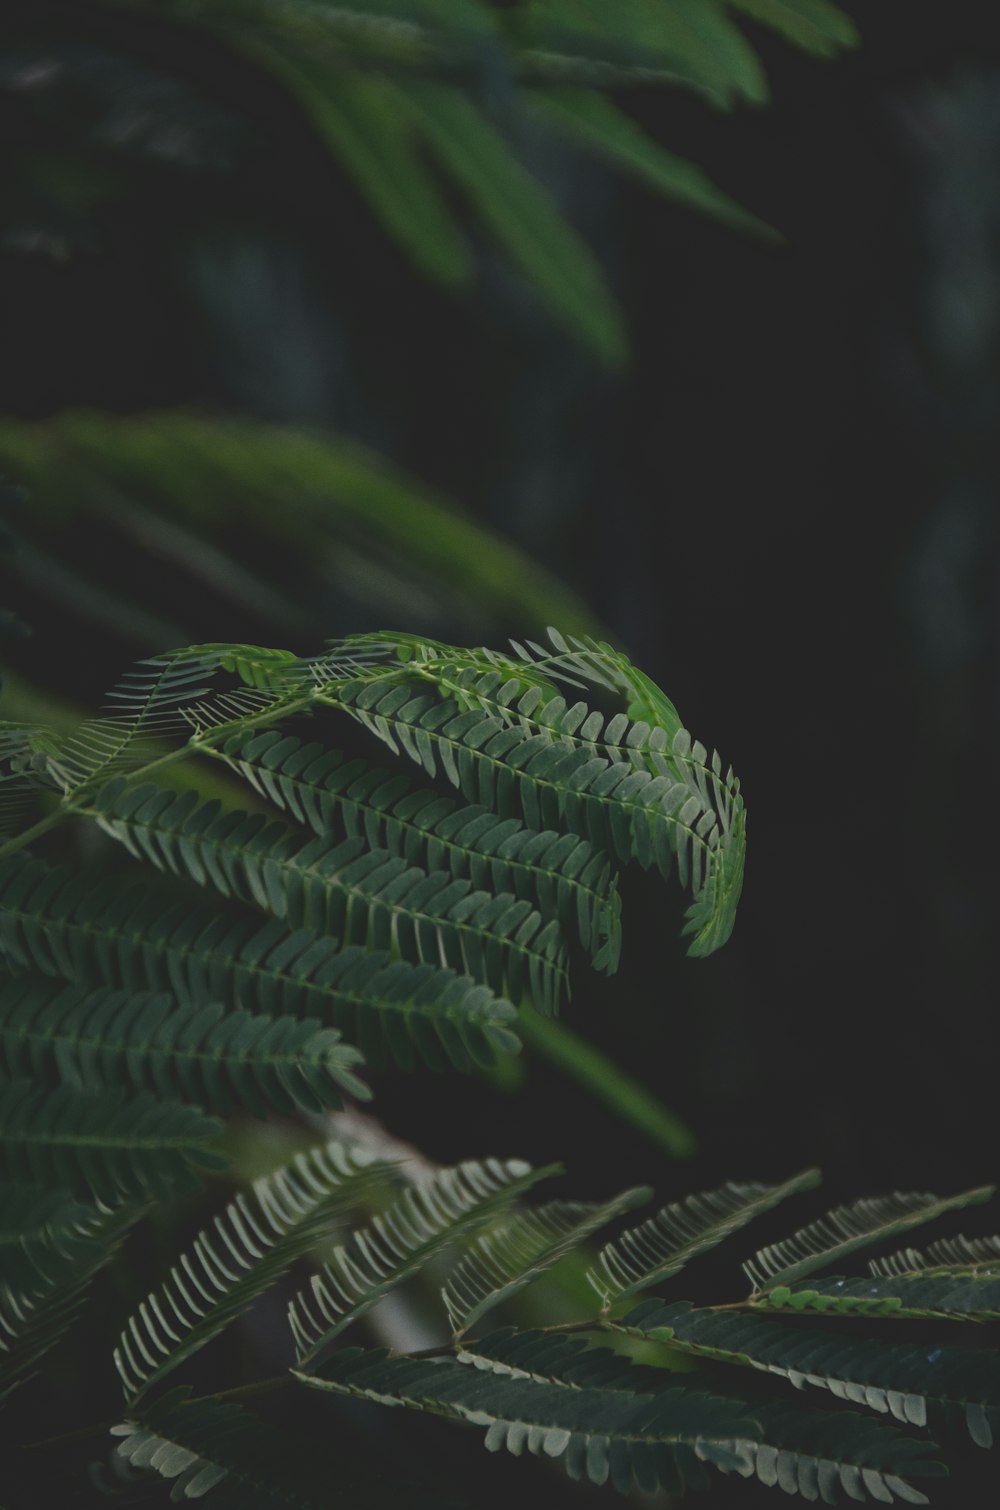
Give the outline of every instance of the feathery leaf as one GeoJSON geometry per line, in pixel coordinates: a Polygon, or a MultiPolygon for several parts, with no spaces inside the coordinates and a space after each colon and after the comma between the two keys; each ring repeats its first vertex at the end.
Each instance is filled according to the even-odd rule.
{"type": "Polygon", "coordinates": [[[895,1193],[887,1197],[861,1200],[853,1204],[836,1208],[825,1216],[801,1229],[791,1237],[761,1250],[742,1266],[756,1292],[772,1291],[777,1286],[787,1287],[820,1269],[826,1269],[863,1247],[886,1240],[933,1220],[949,1211],[984,1202],[993,1196],[994,1186],[973,1189],[945,1199],[926,1193],[895,1193]]]}
{"type": "Polygon", "coordinates": [[[290,1164],[256,1181],[249,1196],[240,1193],[208,1230],[201,1231],[189,1252],[182,1253],[161,1286],[151,1293],[126,1323],[113,1356],[131,1405],[182,1363],[221,1332],[331,1230],[337,1219],[364,1199],[389,1168],[361,1150],[332,1142],[297,1155],[290,1164]]]}
{"type": "Polygon", "coordinates": [[[364,1231],[355,1232],[347,1245],[339,1246],[320,1274],[313,1276],[309,1291],[300,1291],[289,1307],[289,1320],[297,1346],[299,1363],[311,1363],[327,1344],[401,1282],[422,1268],[435,1253],[480,1227],[539,1181],[559,1171],[559,1165],[533,1169],[522,1161],[489,1159],[484,1162],[468,1161],[411,1186],[364,1231]]]}
{"type": "Polygon", "coordinates": [[[819,1171],[810,1169],[777,1186],[729,1183],[718,1190],[691,1197],[666,1207],[640,1226],[629,1230],[602,1249],[596,1265],[588,1271],[588,1279],[601,1298],[604,1309],[680,1272],[691,1259],[716,1246],[732,1233],[791,1196],[815,1187],[819,1182],[819,1171]]]}

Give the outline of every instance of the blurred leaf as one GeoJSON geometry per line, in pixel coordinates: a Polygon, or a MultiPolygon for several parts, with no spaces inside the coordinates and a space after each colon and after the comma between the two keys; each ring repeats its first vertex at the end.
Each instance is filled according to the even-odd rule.
{"type": "Polygon", "coordinates": [[[858,46],[860,38],[855,22],[829,0],[726,0],[731,8],[742,12],[784,36],[788,41],[819,57],[833,57],[840,49],[858,46]]]}
{"type": "Polygon", "coordinates": [[[508,145],[459,88],[425,83],[398,84],[429,146],[460,185],[512,259],[529,278],[554,314],[579,331],[608,366],[620,367],[626,356],[626,340],[620,317],[594,257],[558,213],[543,189],[513,156],[508,145]]]}
{"type": "Polygon", "coordinates": [[[698,166],[665,150],[601,92],[567,88],[548,88],[535,91],[530,100],[540,117],[560,132],[590,148],[635,177],[666,195],[731,225],[772,241],[782,240],[776,232],[718,189],[698,166]]]}

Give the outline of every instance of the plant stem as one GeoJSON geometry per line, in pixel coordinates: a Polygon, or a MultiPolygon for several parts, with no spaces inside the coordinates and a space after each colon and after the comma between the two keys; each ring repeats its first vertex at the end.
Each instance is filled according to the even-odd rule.
{"type": "Polygon", "coordinates": [[[688,1158],[693,1154],[696,1144],[694,1134],[681,1118],[667,1108],[642,1085],[605,1054],[560,1022],[542,1015],[531,1007],[521,1007],[518,1018],[518,1029],[531,1047],[584,1087],[673,1158],[688,1158]]]}

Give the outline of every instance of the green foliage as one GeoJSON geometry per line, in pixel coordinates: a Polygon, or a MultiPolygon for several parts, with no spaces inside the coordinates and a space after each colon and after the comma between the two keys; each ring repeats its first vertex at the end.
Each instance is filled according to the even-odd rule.
{"type": "MultiPolygon", "coordinates": [[[[593,1251],[594,1236],[651,1196],[641,1188],[604,1200],[523,1201],[535,1183],[560,1171],[506,1158],[397,1168],[356,1138],[329,1136],[231,1197],[185,1244],[162,1205],[226,1169],[242,1115],[319,1116],[368,1092],[357,1072],[388,1055],[400,1066],[495,1067],[564,996],[571,933],[598,967],[615,970],[621,949],[617,865],[632,860],[688,885],[690,953],[707,954],[730,934],[743,870],[745,816],[736,777],[687,734],[671,700],[611,646],[552,633],[549,644],[468,650],[402,634],[354,636],[311,658],[249,645],[206,644],[145,661],[115,689],[107,716],[68,731],[30,723],[8,731],[9,762],[36,796],[39,819],[9,836],[0,855],[0,1173],[6,1181],[0,1240],[0,1389],[25,1382],[57,1343],[70,1345],[99,1270],[118,1260],[122,1238],[158,1204],[167,1259],[146,1298],[120,1305],[114,1357],[125,1391],[119,1455],[132,1472],[160,1475],[176,1500],[212,1494],[218,1504],[318,1504],[327,1468],[227,1395],[195,1395],[174,1376],[262,1303],[288,1310],[285,1371],[247,1388],[306,1387],[342,1437],[344,1396],[431,1413],[484,1432],[487,1449],[538,1455],[597,1485],[677,1492],[724,1471],[815,1498],[925,1501],[920,1482],[943,1471],[926,1426],[946,1438],[954,1423],[985,1447],[1000,1411],[1000,1374],[990,1349],[879,1338],[886,1317],[928,1326],[1000,1315],[997,1240],[958,1237],[890,1256],[866,1278],[827,1277],[860,1250],[989,1197],[985,1187],[948,1198],[901,1194],[837,1209],[749,1259],[750,1296],[711,1307],[635,1296],[673,1280],[689,1262],[817,1182],[812,1169],[780,1184],[732,1184],[670,1204],[593,1251]],[[378,1328],[389,1304],[414,1291],[434,1313],[435,1346],[397,1354],[339,1341],[348,1329],[378,1328]],[[516,1325],[523,1292],[564,1263],[597,1292],[578,1316],[536,1331],[516,1325]],[[346,731],[459,791],[460,799],[340,748],[346,731]],[[196,758],[227,777],[218,802],[163,783],[179,764],[196,758]],[[88,863],[50,864],[58,830],[92,849],[88,863]],[[826,1410],[773,1392],[787,1383],[826,1391],[826,1410]],[[646,1349],[640,1365],[622,1354],[638,1336],[646,1349]],[[309,715],[314,740],[286,727],[309,715]],[[826,1332],[797,1313],[824,1311],[826,1332]],[[677,1377],[678,1358],[702,1375],[677,1377]]],[[[44,1469],[29,1447],[23,1468],[33,1485],[44,1469]]]]}

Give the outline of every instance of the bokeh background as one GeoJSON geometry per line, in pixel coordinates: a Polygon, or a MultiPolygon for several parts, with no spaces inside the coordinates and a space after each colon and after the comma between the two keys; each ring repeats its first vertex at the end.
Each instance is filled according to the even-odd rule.
{"type": "Polygon", "coordinates": [[[724,1178],[772,1178],[817,1161],[835,1198],[902,1188],[951,1189],[996,1177],[996,806],[992,790],[998,735],[998,358],[1000,354],[1000,60],[984,4],[848,5],[863,42],[825,61],[747,23],[771,85],[771,103],[719,111],[694,92],[621,82],[614,97],[656,142],[703,166],[724,191],[782,234],[781,245],[706,217],[542,131],[522,134],[521,156],[598,260],[623,312],[631,353],[617,370],[602,363],[516,271],[449,185],[450,210],[468,232],[475,282],[463,292],[426,279],[380,221],[294,91],[252,57],[160,7],[6,1],[0,62],[0,132],[8,165],[0,253],[0,465],[4,494],[7,717],[92,710],[129,660],[182,643],[228,639],[315,651],[328,636],[384,626],[494,646],[552,623],[611,636],[673,696],[687,724],[741,773],[751,818],[746,892],[733,942],[710,961],[687,961],[678,935],[683,898],[640,872],[625,878],[625,963],[611,981],[578,970],[568,1019],[683,1118],[698,1138],[694,1155],[677,1163],[548,1065],[527,1057],[518,1086],[383,1076],[377,1106],[386,1126],[441,1158],[495,1150],[566,1159],[588,1193],[647,1178],[668,1198],[724,1178]]]}

